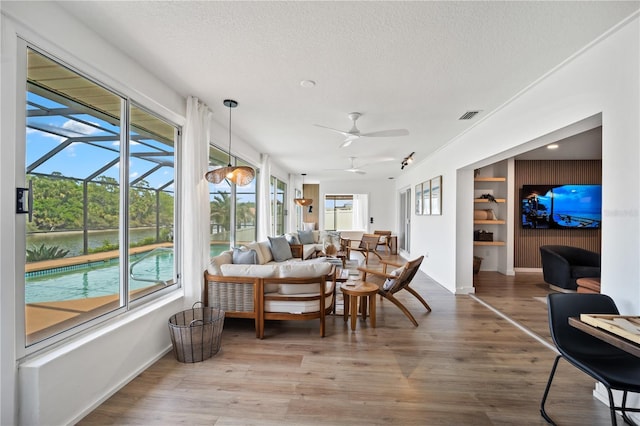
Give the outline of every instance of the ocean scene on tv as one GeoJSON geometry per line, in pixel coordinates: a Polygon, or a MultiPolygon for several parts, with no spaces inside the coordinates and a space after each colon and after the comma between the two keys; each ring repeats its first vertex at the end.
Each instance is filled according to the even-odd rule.
{"type": "Polygon", "coordinates": [[[585,228],[595,229],[600,228],[602,215],[602,198],[601,185],[524,185],[521,190],[522,224],[523,228],[544,229],[585,228]]]}

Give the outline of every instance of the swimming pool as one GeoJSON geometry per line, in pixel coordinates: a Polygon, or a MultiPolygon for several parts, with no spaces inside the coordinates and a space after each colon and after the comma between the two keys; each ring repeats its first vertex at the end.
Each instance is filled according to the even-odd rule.
{"type": "MultiPolygon", "coordinates": [[[[118,294],[120,283],[119,277],[120,271],[118,258],[104,262],[100,261],[50,273],[31,273],[25,274],[25,300],[27,304],[32,303],[73,300],[118,294]]],[[[173,282],[174,276],[174,263],[172,250],[166,249],[155,252],[148,252],[130,257],[130,265],[134,265],[132,272],[135,277],[141,279],[129,279],[129,285],[130,291],[148,287],[158,282],[173,282]]],[[[211,257],[227,249],[228,245],[215,244],[211,246],[211,257]]]]}

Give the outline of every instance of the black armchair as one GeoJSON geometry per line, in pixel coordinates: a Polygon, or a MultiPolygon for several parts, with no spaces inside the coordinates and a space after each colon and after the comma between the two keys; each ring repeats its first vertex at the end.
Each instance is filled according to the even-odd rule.
{"type": "Polygon", "coordinates": [[[616,411],[621,411],[625,422],[633,424],[625,412],[640,412],[640,408],[626,408],[627,392],[640,392],[640,359],[573,327],[568,324],[568,317],[579,317],[580,313],[601,314],[612,314],[617,315],[619,312],[614,302],[609,296],[600,294],[582,294],[574,293],[568,294],[557,293],[548,295],[548,313],[551,336],[560,354],[556,357],[545,389],[540,408],[541,415],[549,423],[554,424],[545,410],[545,404],[560,357],[604,385],[607,388],[612,425],[616,426],[616,411]],[[612,392],[612,388],[623,392],[622,406],[615,406],[612,392]]]}
{"type": "Polygon", "coordinates": [[[558,245],[545,245],[540,247],[544,281],[560,290],[577,290],[577,285],[576,280],[580,278],[598,278],[601,276],[600,263],[600,254],[577,247],[558,245]]]}

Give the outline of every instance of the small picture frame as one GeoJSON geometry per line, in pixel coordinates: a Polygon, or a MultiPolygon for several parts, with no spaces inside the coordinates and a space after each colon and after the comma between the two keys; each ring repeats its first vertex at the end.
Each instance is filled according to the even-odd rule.
{"type": "Polygon", "coordinates": [[[422,213],[423,196],[422,187],[422,183],[415,186],[415,214],[417,215],[421,215],[422,213]]]}
{"type": "Polygon", "coordinates": [[[442,176],[438,176],[431,179],[430,182],[431,188],[430,192],[431,208],[431,215],[442,215],[442,176]]]}
{"type": "Polygon", "coordinates": [[[430,196],[431,190],[430,181],[427,181],[422,183],[423,191],[423,212],[422,214],[426,215],[430,215],[431,213],[431,205],[430,196]]]}

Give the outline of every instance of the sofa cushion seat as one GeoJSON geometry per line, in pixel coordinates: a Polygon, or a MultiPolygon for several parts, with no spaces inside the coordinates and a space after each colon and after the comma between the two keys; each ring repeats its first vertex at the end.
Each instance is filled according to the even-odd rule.
{"type": "MultiPolygon", "coordinates": [[[[317,312],[320,310],[320,302],[317,298],[319,292],[315,292],[311,293],[307,293],[291,295],[287,295],[286,298],[280,299],[277,296],[283,296],[278,293],[266,293],[264,303],[264,311],[272,313],[286,313],[297,314],[317,312]],[[306,300],[310,297],[317,297],[313,300],[306,300]],[[277,297],[271,298],[269,296],[275,296],[277,297]],[[301,300],[295,300],[296,298],[301,300]]],[[[328,281],[326,289],[327,295],[325,298],[325,307],[332,306],[333,300],[332,283],[328,281]]],[[[314,284],[315,288],[318,288],[318,284],[314,284]]]]}

